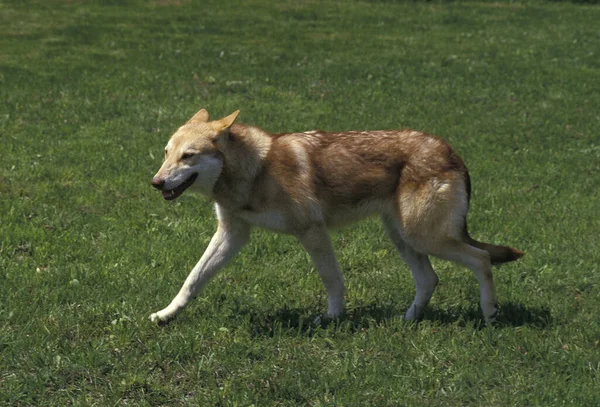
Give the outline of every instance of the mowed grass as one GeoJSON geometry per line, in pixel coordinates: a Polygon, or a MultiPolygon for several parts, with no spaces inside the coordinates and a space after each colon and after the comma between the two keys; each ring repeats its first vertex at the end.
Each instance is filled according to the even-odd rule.
{"type": "Polygon", "coordinates": [[[559,405],[600,405],[600,44],[598,7],[563,3],[414,2],[176,1],[74,1],[4,1],[0,8],[0,402],[10,406],[119,405],[288,406],[559,405]],[[306,254],[292,238],[255,230],[250,244],[173,323],[159,328],[147,316],[168,304],[203,251],[216,227],[210,201],[190,193],[168,203],[148,183],[161,162],[163,148],[170,134],[202,106],[218,118],[241,108],[239,120],[273,131],[415,128],[446,137],[467,162],[474,186],[468,225],[476,239],[512,245],[528,253],[521,261],[494,270],[502,317],[493,327],[482,324],[476,280],[467,269],[442,261],[433,261],[441,281],[423,321],[409,324],[399,318],[411,302],[415,289],[409,272],[374,219],[334,232],[332,237],[347,283],[347,312],[340,322],[313,326],[312,321],[326,309],[326,293],[306,254]]]}

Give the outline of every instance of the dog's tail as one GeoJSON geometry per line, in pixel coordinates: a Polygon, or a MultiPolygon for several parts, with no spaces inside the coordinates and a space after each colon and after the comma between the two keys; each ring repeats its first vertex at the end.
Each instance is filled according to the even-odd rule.
{"type": "MultiPolygon", "coordinates": [[[[466,243],[479,249],[487,251],[489,253],[492,264],[501,264],[517,260],[525,255],[523,251],[507,246],[496,245],[488,243],[479,242],[471,237],[468,232],[467,223],[465,218],[463,233],[463,239],[466,243]]],[[[467,202],[470,202],[471,194],[471,184],[470,177],[465,167],[464,177],[467,196],[467,202]]]]}
{"type": "Polygon", "coordinates": [[[465,237],[466,243],[479,249],[484,250],[488,252],[490,256],[492,264],[500,264],[509,262],[517,260],[525,255],[523,251],[507,246],[496,245],[487,243],[480,242],[470,237],[467,232],[465,237]]]}

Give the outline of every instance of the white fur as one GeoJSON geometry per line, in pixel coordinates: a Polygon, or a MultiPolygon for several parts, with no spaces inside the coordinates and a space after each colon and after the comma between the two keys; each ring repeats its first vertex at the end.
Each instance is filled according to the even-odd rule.
{"type": "Polygon", "coordinates": [[[217,181],[222,170],[223,163],[220,159],[214,156],[200,155],[200,156],[195,164],[189,168],[190,173],[197,172],[198,176],[191,188],[205,195],[210,197],[215,184],[217,181]]]}
{"type": "Polygon", "coordinates": [[[247,222],[254,226],[280,232],[285,232],[288,228],[288,220],[283,212],[274,210],[261,212],[247,211],[241,211],[238,215],[247,222]]]}
{"type": "Polygon", "coordinates": [[[315,226],[298,238],[309,254],[313,263],[319,274],[328,294],[328,309],[327,316],[331,318],[339,317],[343,313],[344,303],[344,294],[345,290],[343,276],[333,250],[327,229],[322,226],[315,226]]]}
{"type": "Polygon", "coordinates": [[[206,250],[185,281],[179,292],[167,307],[162,310],[152,314],[149,318],[153,321],[166,321],[171,319],[185,307],[201,290],[209,280],[212,277],[238,252],[248,239],[250,229],[248,225],[242,222],[236,222],[230,219],[226,222],[220,222],[219,227],[217,231],[212,238],[206,250]]]}
{"type": "Polygon", "coordinates": [[[384,215],[382,221],[387,234],[394,244],[402,258],[409,267],[415,281],[416,293],[413,302],[407,311],[405,317],[406,320],[416,320],[421,317],[424,309],[428,304],[439,281],[437,276],[431,265],[428,256],[419,253],[406,244],[393,217],[384,215]]]}
{"type": "Polygon", "coordinates": [[[193,165],[179,165],[175,163],[165,171],[162,169],[158,172],[166,174],[163,177],[165,183],[164,190],[173,190],[185,182],[195,173],[199,174],[191,188],[199,192],[209,196],[222,170],[222,161],[217,157],[206,155],[199,155],[193,165]]]}

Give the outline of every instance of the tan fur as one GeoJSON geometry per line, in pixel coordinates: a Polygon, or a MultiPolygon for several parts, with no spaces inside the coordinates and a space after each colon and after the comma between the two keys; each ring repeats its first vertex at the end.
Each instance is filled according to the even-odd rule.
{"type": "MultiPolygon", "coordinates": [[[[516,249],[477,242],[468,235],[466,224],[470,190],[469,174],[462,160],[447,143],[436,137],[414,130],[326,132],[317,130],[303,133],[270,134],[255,127],[234,123],[239,111],[220,120],[210,122],[208,113],[202,109],[174,134],[167,146],[165,161],[153,180],[153,185],[162,190],[166,199],[175,199],[187,186],[186,182],[215,200],[220,231],[214,237],[244,240],[250,227],[256,226],[297,236],[308,251],[329,292],[329,316],[335,317],[343,311],[343,279],[331,248],[325,230],[375,214],[381,215],[388,234],[411,268],[417,284],[417,295],[407,315],[409,319],[418,318],[433,292],[438,280],[426,256],[431,255],[459,262],[472,269],[482,288],[482,307],[486,320],[493,320],[497,311],[489,263],[515,260],[524,254],[516,249]]],[[[173,317],[206,282],[204,275],[212,275],[216,270],[205,271],[208,263],[201,260],[187,280],[196,280],[195,285],[187,282],[168,308],[152,315],[152,319],[167,320],[173,317]]],[[[224,257],[236,254],[227,252],[224,257]]]]}

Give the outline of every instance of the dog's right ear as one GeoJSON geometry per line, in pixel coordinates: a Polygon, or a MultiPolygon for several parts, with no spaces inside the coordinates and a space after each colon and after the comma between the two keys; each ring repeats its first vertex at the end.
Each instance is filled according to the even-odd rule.
{"type": "Polygon", "coordinates": [[[202,109],[196,113],[186,124],[197,123],[201,123],[208,122],[209,120],[209,113],[204,109],[202,109]]]}

